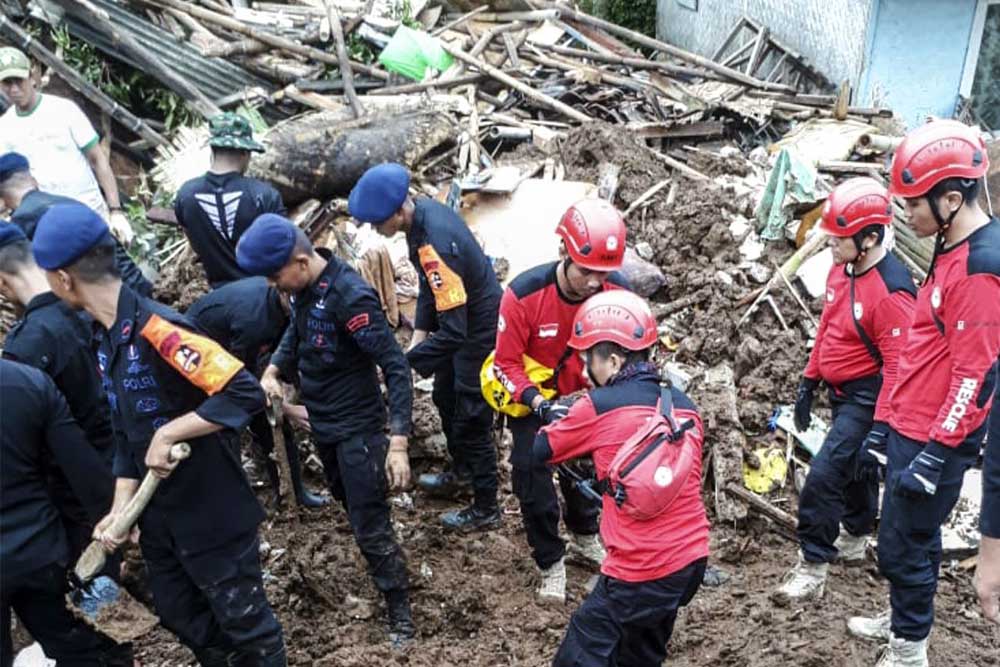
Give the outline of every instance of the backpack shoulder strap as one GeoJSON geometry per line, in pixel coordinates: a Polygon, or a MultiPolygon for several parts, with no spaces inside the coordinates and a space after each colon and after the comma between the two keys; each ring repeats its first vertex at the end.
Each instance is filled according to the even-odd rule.
{"type": "Polygon", "coordinates": [[[672,399],[672,391],[671,387],[667,385],[661,386],[660,397],[657,404],[658,412],[665,418],[669,425],[672,432],[676,432],[678,429],[677,425],[673,418],[672,410],[673,406],[672,399]]]}

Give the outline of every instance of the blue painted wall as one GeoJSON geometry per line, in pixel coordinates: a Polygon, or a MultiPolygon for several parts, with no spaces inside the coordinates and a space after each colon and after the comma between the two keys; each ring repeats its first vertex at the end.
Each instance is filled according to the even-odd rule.
{"type": "Polygon", "coordinates": [[[889,106],[909,128],[921,124],[929,114],[950,118],[955,111],[977,2],[973,0],[876,0],[868,32],[868,53],[860,84],[857,90],[856,104],[889,106]]]}

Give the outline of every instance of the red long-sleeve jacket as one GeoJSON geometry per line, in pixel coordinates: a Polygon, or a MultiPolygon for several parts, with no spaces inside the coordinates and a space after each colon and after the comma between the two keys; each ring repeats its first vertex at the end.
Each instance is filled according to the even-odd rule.
{"type": "Polygon", "coordinates": [[[833,266],[827,278],[826,300],[814,346],[804,373],[807,378],[824,381],[835,389],[849,382],[882,373],[882,384],[878,398],[875,417],[876,421],[886,421],[888,417],[888,397],[897,379],[897,361],[912,318],[916,289],[911,275],[899,259],[888,252],[877,264],[861,274],[853,276],[842,266],[833,266]],[[874,348],[870,351],[858,330],[859,325],[874,348]]]}
{"type": "Polygon", "coordinates": [[[899,358],[898,380],[890,398],[890,425],[902,435],[920,441],[933,441],[955,448],[982,426],[987,417],[997,378],[997,360],[1000,355],[1000,221],[993,219],[957,245],[939,252],[928,277],[918,292],[915,313],[908,338],[899,358]]]}
{"type": "MultiPolygon", "coordinates": [[[[502,296],[497,329],[495,360],[498,378],[504,382],[514,401],[529,405],[537,390],[526,374],[522,356],[527,355],[544,366],[557,370],[557,389],[560,396],[586,388],[582,363],[577,354],[567,347],[574,317],[582,302],[570,300],[560,292],[556,279],[558,261],[534,267],[518,275],[509,285],[502,296]]],[[[618,273],[610,273],[604,285],[604,289],[629,288],[626,279],[618,273]]]]}
{"type": "MultiPolygon", "coordinates": [[[[652,581],[672,574],[709,555],[709,525],[701,494],[701,453],[695,459],[695,466],[673,504],[662,514],[650,520],[638,520],[621,511],[610,496],[603,494],[600,533],[608,552],[601,569],[605,575],[629,582],[652,581]]],[[[657,378],[644,378],[596,389],[576,402],[564,418],[542,429],[534,443],[536,459],[556,463],[591,455],[599,478],[606,478],[612,462],[620,447],[648,417],[656,414],[660,388],[657,378]]],[[[693,427],[687,431],[702,446],[704,434],[703,425],[695,404],[684,394],[673,387],[672,394],[674,419],[679,423],[693,420],[693,427]]]]}

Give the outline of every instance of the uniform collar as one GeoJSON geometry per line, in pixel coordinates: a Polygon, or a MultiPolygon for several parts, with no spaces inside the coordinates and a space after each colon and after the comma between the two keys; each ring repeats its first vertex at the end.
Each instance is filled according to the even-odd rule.
{"type": "Polygon", "coordinates": [[[27,317],[29,313],[60,301],[58,297],[51,291],[47,291],[33,297],[25,306],[24,317],[27,317]]]}
{"type": "Polygon", "coordinates": [[[325,297],[334,283],[335,280],[341,271],[344,263],[338,258],[327,248],[316,248],[316,253],[328,261],[322,272],[309,288],[310,292],[320,297],[325,297]]]}
{"type": "Polygon", "coordinates": [[[123,284],[120,290],[117,307],[117,317],[111,328],[107,332],[107,339],[113,348],[129,342],[133,339],[136,333],[137,320],[139,319],[141,302],[140,297],[129,288],[123,284]]]}

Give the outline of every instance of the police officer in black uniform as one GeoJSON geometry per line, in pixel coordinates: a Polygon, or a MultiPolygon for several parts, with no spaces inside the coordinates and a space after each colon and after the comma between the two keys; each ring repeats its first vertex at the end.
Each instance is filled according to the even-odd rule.
{"type": "MultiPolygon", "coordinates": [[[[31,253],[31,245],[18,226],[0,221],[0,293],[22,309],[23,316],[8,333],[4,342],[3,356],[38,368],[49,375],[67,400],[73,417],[84,431],[88,442],[98,453],[110,477],[114,443],[111,420],[91,345],[90,324],[61,301],[51,292],[44,274],[36,265],[31,253]]],[[[52,483],[53,498],[62,516],[69,539],[71,559],[77,557],[89,542],[93,524],[84,508],[79,503],[70,483],[56,469],[52,483]]],[[[113,485],[109,483],[103,490],[105,514],[111,505],[113,485]]]]}
{"type": "Polygon", "coordinates": [[[440,474],[421,476],[420,485],[427,491],[444,495],[471,481],[475,496],[472,506],[442,515],[444,528],[463,531],[496,528],[501,523],[497,500],[497,461],[490,433],[494,414],[481,395],[479,376],[483,363],[493,349],[502,292],[490,262],[462,219],[451,209],[430,198],[409,198],[409,173],[401,164],[387,163],[369,169],[352,190],[349,201],[351,215],[360,221],[372,223],[378,232],[390,238],[400,231],[406,234],[412,264],[419,269],[420,283],[414,334],[406,359],[421,376],[434,375],[433,401],[438,409],[454,469],[440,474]]]}
{"type": "Polygon", "coordinates": [[[0,667],[11,667],[14,659],[11,635],[11,609],[48,656],[60,665],[97,665],[131,667],[133,662],[131,645],[119,645],[94,630],[66,608],[67,566],[73,562],[68,539],[46,483],[51,468],[57,468],[70,483],[78,504],[86,510],[92,525],[106,512],[107,489],[113,485],[111,473],[95,449],[90,447],[53,381],[40,370],[2,358],[0,365],[0,461],[0,576],[0,667]]]}
{"type": "MultiPolygon", "coordinates": [[[[259,377],[266,365],[266,359],[276,346],[288,325],[288,299],[276,289],[268,285],[265,278],[251,277],[224,284],[196,301],[186,312],[186,316],[195,322],[200,329],[244,363],[245,367],[259,377]]],[[[328,503],[328,498],[311,492],[303,485],[299,452],[290,423],[286,419],[281,425],[295,494],[298,504],[315,509],[328,503]]],[[[278,467],[271,456],[274,446],[273,433],[265,413],[260,411],[250,422],[250,431],[265,463],[265,470],[273,489],[279,489],[278,467]]]]}
{"type": "Polygon", "coordinates": [[[115,494],[111,512],[97,524],[94,535],[111,551],[126,539],[107,530],[132,497],[147,470],[164,479],[139,520],[140,540],[156,611],[163,624],[192,649],[201,666],[219,667],[231,665],[284,666],[286,662],[282,631],[268,603],[263,585],[257,528],[264,515],[243,472],[238,455],[238,433],[264,405],[264,395],[251,373],[214,341],[197,333],[194,324],[174,311],[123,286],[115,268],[111,238],[106,224],[89,208],[80,204],[54,205],[39,221],[33,246],[36,263],[43,269],[54,292],[71,307],[84,310],[95,319],[95,335],[98,339],[97,360],[111,411],[116,438],[114,462],[115,494]],[[192,454],[180,465],[169,457],[170,448],[180,441],[190,442],[192,454]]]}
{"type": "Polygon", "coordinates": [[[178,191],[174,207],[176,217],[204,268],[208,281],[213,288],[224,283],[249,276],[236,262],[235,249],[240,237],[259,214],[270,212],[284,215],[285,208],[280,194],[268,184],[244,175],[249,165],[252,152],[264,152],[264,146],[254,140],[251,126],[245,118],[230,111],[211,118],[210,122],[212,161],[210,171],[187,182],[178,191]]]}
{"type": "Polygon", "coordinates": [[[390,641],[399,648],[415,635],[408,595],[409,584],[403,553],[393,534],[386,494],[386,477],[394,489],[409,484],[408,437],[411,427],[412,393],[408,364],[385,319],[378,297],[360,275],[325,249],[314,249],[307,236],[286,218],[265,213],[250,226],[237,247],[237,257],[244,271],[265,276],[280,290],[291,295],[292,320],[260,381],[269,396],[281,396],[279,376],[289,380],[298,374],[302,398],[332,494],[345,505],[357,543],[365,557],[377,588],[385,595],[388,608],[390,641]],[[381,369],[388,388],[390,440],[384,436],[386,410],[375,365],[381,369]]]}
{"type": "MultiPolygon", "coordinates": [[[[31,175],[29,162],[22,154],[11,152],[0,156],[0,198],[11,212],[10,221],[20,227],[29,240],[33,238],[36,225],[43,214],[53,205],[59,203],[76,203],[76,200],[61,195],[41,191],[35,178],[31,175]]],[[[115,239],[115,260],[124,283],[141,295],[150,296],[153,286],[144,276],[119,241],[115,239]]]]}

